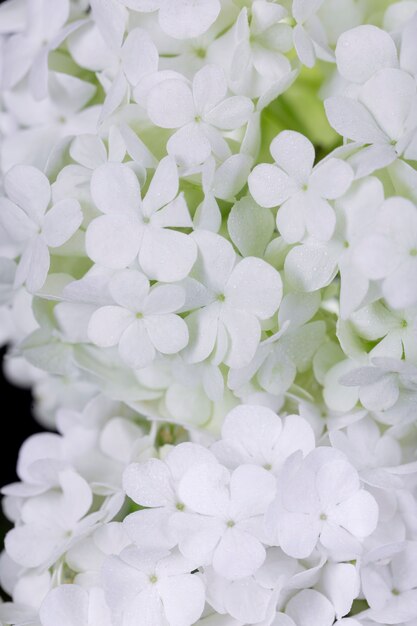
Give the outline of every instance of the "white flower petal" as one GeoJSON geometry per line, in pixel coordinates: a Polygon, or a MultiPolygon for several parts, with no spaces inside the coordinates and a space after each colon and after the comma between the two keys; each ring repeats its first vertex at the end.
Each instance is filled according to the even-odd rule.
{"type": "Polygon", "coordinates": [[[208,64],[196,73],[193,79],[193,96],[196,109],[200,115],[210,111],[216,105],[225,98],[228,89],[226,77],[224,71],[220,66],[213,64],[208,64]]]}
{"type": "Polygon", "coordinates": [[[109,283],[109,290],[111,295],[117,304],[134,312],[143,311],[150,287],[148,279],[142,273],[135,270],[126,269],[116,273],[109,283]]]}
{"type": "Polygon", "coordinates": [[[209,306],[195,311],[186,317],[186,321],[189,333],[189,344],[185,350],[184,355],[187,361],[191,363],[198,363],[205,360],[213,352],[217,337],[219,321],[219,312],[218,307],[213,307],[209,306]]]}
{"type": "MultiPolygon", "coordinates": [[[[163,505],[159,508],[151,509],[146,509],[132,513],[124,519],[123,525],[130,539],[134,542],[137,547],[147,550],[152,550],[171,549],[177,542],[175,536],[170,532],[169,523],[171,516],[171,510],[167,510],[163,505]]],[[[138,489],[134,485],[133,489],[138,489]]]]}
{"type": "Polygon", "coordinates": [[[374,118],[364,105],[350,98],[339,96],[333,96],[325,100],[325,108],[327,117],[330,124],[340,135],[361,143],[377,143],[381,144],[388,143],[388,139],[384,132],[379,128],[374,118]]]}
{"type": "Polygon", "coordinates": [[[89,257],[97,263],[106,267],[114,269],[124,269],[134,260],[138,253],[140,246],[143,230],[138,220],[124,215],[104,215],[92,221],[89,226],[86,232],[86,251],[89,257]]]}
{"type": "Polygon", "coordinates": [[[329,199],[335,199],[341,196],[348,191],[354,176],[353,171],[349,164],[339,159],[329,158],[315,168],[310,178],[309,184],[309,188],[314,190],[324,198],[329,199]]]}
{"type": "Polygon", "coordinates": [[[299,626],[331,626],[335,618],[335,612],[333,606],[325,596],[312,589],[304,589],[295,596],[291,598],[286,607],[286,612],[294,621],[299,626]]]}
{"type": "Polygon", "coordinates": [[[250,174],[248,179],[249,191],[256,202],[262,207],[271,208],[281,204],[297,191],[297,187],[288,175],[283,171],[274,165],[270,164],[261,164],[256,166],[250,174]]]}
{"type": "Polygon", "coordinates": [[[161,228],[147,227],[145,230],[139,255],[139,261],[142,268],[150,279],[167,282],[175,282],[183,279],[189,274],[197,256],[197,248],[194,241],[190,236],[183,233],[168,229],[161,228]]]}
{"type": "Polygon", "coordinates": [[[157,71],[158,67],[159,56],[158,51],[148,32],[141,28],[135,28],[130,31],[125,40],[121,52],[124,72],[131,85],[135,86],[144,75],[157,71]]]}
{"type": "Polygon", "coordinates": [[[230,482],[231,506],[231,518],[236,521],[264,514],[268,506],[274,498],[276,489],[276,480],[274,475],[265,469],[255,465],[244,465],[236,468],[232,474],[230,482]]]}
{"type": "Polygon", "coordinates": [[[235,266],[227,283],[224,293],[226,300],[228,306],[234,308],[249,312],[263,320],[272,316],[277,310],[282,298],[282,283],[280,275],[273,267],[261,259],[253,257],[246,257],[235,266]]]}
{"type": "Polygon", "coordinates": [[[364,83],[376,73],[379,69],[398,66],[397,52],[395,44],[393,40],[389,34],[383,30],[371,24],[364,24],[342,33],[338,39],[335,52],[337,65],[340,74],[348,81],[359,83],[364,83]]]}
{"type": "Polygon", "coordinates": [[[166,205],[174,199],[178,193],[179,183],[178,171],[174,159],[168,156],[164,158],[160,161],[152,179],[145,197],[143,201],[143,208],[144,212],[148,217],[156,211],[166,205]]]}
{"type": "Polygon", "coordinates": [[[229,511],[229,492],[228,488],[230,477],[229,471],[224,467],[219,464],[203,463],[190,468],[183,476],[178,486],[178,493],[182,502],[192,511],[204,515],[219,517],[223,515],[228,515],[229,511]]]}
{"type": "Polygon", "coordinates": [[[283,131],[271,141],[270,152],[278,166],[300,185],[304,185],[307,183],[313,167],[315,158],[315,152],[313,144],[303,135],[294,131],[283,131]]]}
{"type": "Polygon", "coordinates": [[[195,231],[192,236],[198,247],[198,256],[197,261],[193,270],[193,275],[208,289],[213,291],[217,294],[222,294],[225,288],[227,281],[231,274],[236,261],[236,255],[231,244],[223,237],[211,232],[210,231],[195,231]]]}
{"type": "Polygon", "coordinates": [[[3,197],[4,198],[0,198],[0,223],[7,234],[13,241],[21,242],[25,242],[33,236],[37,234],[38,230],[37,224],[31,220],[25,212],[19,207],[8,199],[3,197]]]}
{"type": "Polygon", "coordinates": [[[172,37],[179,39],[187,39],[197,37],[206,32],[216,19],[220,11],[221,7],[219,0],[193,0],[193,3],[186,2],[174,3],[164,3],[159,13],[159,22],[163,31],[172,37]]]}
{"type": "Polygon", "coordinates": [[[147,298],[144,310],[145,315],[151,315],[173,313],[182,307],[185,301],[185,291],[180,285],[155,285],[147,298]]]}
{"type": "Polygon", "coordinates": [[[30,293],[34,293],[40,289],[46,281],[50,265],[50,257],[47,245],[40,235],[32,240],[21,259],[16,272],[15,282],[18,283],[19,279],[20,271],[26,256],[26,261],[28,264],[26,278],[26,287],[30,293]]]}
{"type": "Polygon", "coordinates": [[[58,202],[46,213],[42,228],[42,233],[48,246],[53,247],[58,247],[62,245],[71,238],[80,226],[83,220],[83,215],[80,204],[76,199],[68,198],[58,202]]]}
{"type": "MultiPolygon", "coordinates": [[[[221,313],[221,320],[227,332],[226,344],[225,348],[226,352],[225,355],[221,350],[215,354],[215,362],[224,361],[229,367],[233,368],[244,367],[249,364],[254,356],[260,341],[261,335],[261,329],[259,321],[254,315],[243,310],[229,308],[221,313]]],[[[218,337],[221,338],[221,333],[222,325],[220,324],[218,337]]],[[[219,350],[219,340],[216,348],[219,350]]]]}
{"type": "Polygon", "coordinates": [[[306,228],[311,236],[318,240],[325,241],[330,240],[334,232],[336,225],[336,215],[334,210],[327,200],[318,197],[313,192],[307,199],[309,205],[306,214],[306,228]]]}
{"type": "Polygon", "coordinates": [[[222,130],[231,130],[239,128],[247,123],[254,109],[254,105],[250,99],[243,96],[232,96],[222,101],[205,114],[204,118],[206,122],[213,125],[222,130]]]}
{"type": "Polygon", "coordinates": [[[360,100],[372,113],[377,123],[387,135],[391,139],[399,139],[404,133],[406,129],[406,121],[416,94],[416,87],[414,79],[407,73],[397,69],[383,69],[378,72],[367,81],[360,92],[360,100]]]}
{"type": "Polygon", "coordinates": [[[332,512],[331,517],[332,521],[339,524],[353,535],[360,538],[364,538],[368,536],[375,530],[378,520],[378,506],[373,496],[362,488],[345,501],[341,502],[332,512]]]}
{"type": "Polygon", "coordinates": [[[113,213],[122,214],[131,214],[139,209],[141,201],[140,194],[140,188],[138,180],[132,169],[125,165],[117,163],[106,163],[96,169],[92,175],[90,188],[93,201],[101,212],[107,214],[113,213]]]}
{"type": "Polygon", "coordinates": [[[90,341],[101,347],[109,347],[117,345],[123,333],[130,324],[134,318],[131,312],[119,306],[104,306],[95,311],[91,317],[88,328],[88,334],[90,341]]]}
{"type": "Polygon", "coordinates": [[[144,320],[138,318],[125,329],[119,341],[119,353],[121,357],[128,365],[134,369],[139,369],[148,366],[155,359],[155,349],[147,331],[144,320]]]}
{"type": "Polygon", "coordinates": [[[165,615],[169,624],[173,626],[189,626],[197,621],[202,614],[205,604],[205,590],[202,581],[198,576],[189,574],[184,574],[175,576],[166,577],[161,580],[159,586],[159,592],[163,603],[165,615]]]}
{"type": "Polygon", "coordinates": [[[294,46],[298,56],[302,64],[309,68],[313,67],[315,63],[316,57],[315,51],[312,39],[303,26],[297,23],[293,30],[293,34],[294,46]]]}
{"type": "Polygon", "coordinates": [[[164,128],[179,128],[192,121],[195,116],[195,111],[193,98],[191,90],[187,83],[182,80],[170,78],[159,83],[154,86],[149,93],[147,100],[147,112],[152,122],[157,126],[164,128]]]}
{"type": "Polygon", "coordinates": [[[309,210],[309,204],[307,195],[304,191],[300,191],[285,201],[278,210],[276,218],[276,224],[279,231],[285,241],[289,243],[294,243],[302,241],[305,233],[305,228],[306,216],[309,210]]]}
{"type": "MultiPolygon", "coordinates": [[[[174,503],[175,494],[174,493],[170,472],[166,464],[158,459],[151,459],[142,463],[132,463],[126,469],[123,475],[123,487],[127,495],[138,504],[145,507],[161,507],[174,503]]],[[[132,520],[131,524],[135,523],[132,520]]]]}
{"type": "Polygon", "coordinates": [[[163,354],[176,354],[186,346],[189,338],[187,325],[183,319],[177,315],[170,313],[162,315],[148,315],[145,320],[145,325],[150,339],[156,349],[163,354]]]}
{"type": "Polygon", "coordinates": [[[40,611],[40,619],[43,626],[56,626],[57,619],[62,626],[83,626],[87,624],[88,616],[89,599],[88,592],[79,586],[74,584],[66,584],[53,589],[48,593],[41,606],[40,611]]]}
{"type": "Polygon", "coordinates": [[[46,210],[50,200],[51,195],[50,184],[45,174],[36,168],[28,165],[16,165],[9,170],[4,178],[4,186],[7,194],[11,201],[20,206],[35,223],[39,223],[46,210]]]}
{"type": "Polygon", "coordinates": [[[210,142],[204,133],[200,124],[194,121],[181,128],[171,136],[167,143],[167,150],[168,154],[175,158],[179,164],[191,167],[205,162],[211,154],[211,147],[210,142]]]}
{"type": "Polygon", "coordinates": [[[329,284],[335,275],[337,268],[338,251],[333,249],[328,245],[316,243],[318,244],[306,244],[294,247],[288,254],[285,261],[285,272],[292,285],[298,290],[310,292],[321,288],[329,284]]]}
{"type": "Polygon", "coordinates": [[[259,540],[247,533],[239,530],[235,527],[227,529],[219,544],[215,550],[213,558],[213,569],[225,578],[232,580],[236,580],[250,576],[257,571],[264,561],[266,554],[265,549],[259,540]]]}

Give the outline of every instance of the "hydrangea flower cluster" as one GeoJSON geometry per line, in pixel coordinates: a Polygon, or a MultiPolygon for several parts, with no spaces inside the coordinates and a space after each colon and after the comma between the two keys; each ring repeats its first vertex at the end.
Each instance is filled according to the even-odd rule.
{"type": "Polygon", "coordinates": [[[8,347],[4,368],[12,383],[33,389],[35,416],[48,431],[28,438],[16,462],[19,481],[3,488],[3,510],[11,524],[0,560],[0,582],[9,599],[0,604],[0,626],[415,626],[417,622],[417,6],[416,0],[7,0],[0,7],[0,342],[8,347]]]}

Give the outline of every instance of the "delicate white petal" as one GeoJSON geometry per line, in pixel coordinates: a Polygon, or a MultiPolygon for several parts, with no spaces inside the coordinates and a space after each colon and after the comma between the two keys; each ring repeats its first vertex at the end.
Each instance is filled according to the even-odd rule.
{"type": "Polygon", "coordinates": [[[262,207],[271,208],[281,204],[297,191],[297,187],[288,175],[283,171],[274,165],[268,164],[261,164],[256,166],[249,176],[248,180],[249,190],[255,201],[262,207]]]}
{"type": "Polygon", "coordinates": [[[19,207],[6,198],[0,198],[0,223],[7,234],[13,241],[21,242],[25,242],[33,236],[37,234],[38,230],[37,224],[31,220],[25,212],[19,207]]]}
{"type": "Polygon", "coordinates": [[[169,3],[164,3],[159,13],[159,22],[162,30],[172,37],[179,39],[185,39],[197,37],[203,34],[215,21],[220,11],[221,6],[219,0],[193,0],[193,2],[169,3]]]}
{"type": "Polygon", "coordinates": [[[379,69],[390,67],[397,67],[398,63],[396,46],[393,40],[387,32],[370,24],[365,24],[344,32],[338,39],[335,53],[336,55],[337,66],[340,73],[346,80],[358,83],[363,83],[373,76],[379,69]]]}
{"type": "Polygon", "coordinates": [[[328,199],[334,199],[343,195],[349,188],[353,180],[353,170],[347,163],[339,159],[329,158],[315,168],[311,176],[309,184],[309,188],[313,188],[322,197],[328,199]]]}
{"type": "Polygon", "coordinates": [[[166,205],[174,199],[178,192],[179,182],[177,167],[174,160],[170,157],[165,157],[160,162],[155,172],[143,202],[143,209],[146,215],[150,216],[156,211],[166,205]]]}
{"type": "Polygon", "coordinates": [[[307,67],[311,68],[315,65],[316,56],[313,43],[311,38],[303,26],[297,23],[293,30],[293,34],[294,46],[301,63],[307,67]]]}
{"type": "Polygon", "coordinates": [[[155,349],[149,335],[143,319],[137,319],[124,330],[119,342],[119,352],[122,359],[132,368],[137,369],[148,366],[152,362],[155,357],[155,349]]]}
{"type": "Polygon", "coordinates": [[[108,347],[116,345],[119,341],[121,336],[127,327],[131,324],[133,317],[131,312],[119,306],[106,306],[95,311],[91,317],[88,328],[88,336],[93,343],[102,347],[108,347]]]}
{"type": "Polygon", "coordinates": [[[48,246],[53,247],[58,247],[64,244],[77,231],[83,220],[83,214],[79,202],[74,199],[69,198],[61,200],[57,203],[46,213],[42,228],[42,233],[48,246]]]}
{"type": "Polygon", "coordinates": [[[56,626],[57,622],[63,626],[79,626],[87,624],[89,599],[87,591],[79,586],[74,584],[66,584],[51,590],[47,595],[40,608],[40,619],[43,626],[56,626]]]}
{"type": "Polygon", "coordinates": [[[271,143],[270,152],[278,166],[283,170],[300,185],[306,184],[313,168],[315,157],[315,152],[313,144],[303,135],[294,131],[282,131],[271,143]]]}
{"type": "Polygon", "coordinates": [[[189,273],[197,257],[197,248],[195,243],[189,235],[168,229],[148,227],[144,232],[142,244],[139,255],[139,261],[142,268],[150,279],[167,282],[174,282],[184,279],[189,273]]]}
{"type": "Polygon", "coordinates": [[[333,96],[325,100],[325,108],[327,117],[331,126],[342,136],[363,143],[388,143],[387,135],[379,128],[374,118],[364,105],[350,98],[339,96],[333,96]]]}
{"type": "Polygon", "coordinates": [[[362,538],[369,536],[376,528],[378,520],[378,507],[376,502],[372,495],[363,489],[361,489],[345,501],[340,503],[332,512],[331,519],[357,537],[362,538]]]}
{"type": "Polygon", "coordinates": [[[205,121],[223,130],[232,130],[240,127],[247,123],[254,109],[254,105],[250,99],[242,96],[234,96],[224,100],[209,111],[204,117],[205,121]]]}
{"type": "Polygon", "coordinates": [[[159,587],[159,591],[164,607],[164,612],[169,624],[173,626],[189,626],[197,621],[202,614],[205,604],[205,589],[202,581],[198,576],[189,574],[167,577],[160,581],[159,587]]]}
{"type": "Polygon", "coordinates": [[[305,589],[300,592],[289,601],[286,607],[286,612],[294,621],[299,626],[331,626],[335,618],[335,612],[333,606],[325,596],[312,589],[305,589]]]}
{"type": "Polygon", "coordinates": [[[266,554],[265,549],[259,540],[252,536],[233,527],[226,531],[219,544],[215,550],[213,558],[213,567],[216,572],[228,579],[235,580],[252,575],[261,566],[265,559],[266,554]]]}
{"type": "Polygon", "coordinates": [[[173,503],[174,495],[170,473],[167,465],[158,459],[151,459],[142,463],[133,463],[127,467],[123,475],[123,487],[127,495],[137,503],[145,507],[158,507],[167,505],[173,503]]]}
{"type": "Polygon", "coordinates": [[[196,109],[200,114],[208,112],[220,102],[224,99],[227,93],[227,81],[224,71],[221,67],[214,64],[208,64],[196,73],[193,79],[193,96],[196,109]]]}
{"type": "Polygon", "coordinates": [[[138,210],[140,203],[140,188],[138,180],[132,169],[123,164],[115,163],[106,163],[96,169],[93,174],[91,180],[91,193],[93,201],[101,212],[106,213],[130,214],[138,210]]]}
{"type": "Polygon", "coordinates": [[[228,306],[248,312],[253,314],[262,320],[271,317],[277,310],[282,298],[282,282],[279,273],[270,265],[261,259],[253,257],[247,257],[236,265],[227,283],[224,293],[226,300],[228,306]]]}
{"type": "Polygon", "coordinates": [[[4,178],[4,186],[7,194],[10,200],[22,208],[33,221],[39,223],[49,203],[51,194],[49,182],[45,175],[41,171],[34,167],[26,165],[17,165],[8,171],[4,178]]]}
{"type": "Polygon", "coordinates": [[[157,126],[164,128],[178,128],[192,121],[195,116],[194,103],[192,93],[189,86],[185,81],[176,79],[167,79],[155,85],[151,90],[148,96],[147,103],[147,112],[152,122],[157,126]]]}
{"type": "Polygon", "coordinates": [[[106,267],[114,269],[124,269],[134,260],[138,253],[142,236],[143,230],[138,220],[124,215],[104,215],[92,221],[89,226],[86,233],[86,251],[89,257],[97,263],[106,267]]]}
{"type": "Polygon", "coordinates": [[[414,79],[407,73],[397,69],[382,69],[366,82],[361,91],[360,96],[361,101],[372,113],[377,123],[387,135],[391,139],[398,139],[404,134],[406,121],[416,94],[416,87],[414,79]]]}
{"type": "Polygon", "coordinates": [[[180,317],[171,313],[161,315],[148,315],[145,320],[145,325],[150,339],[156,349],[164,354],[176,354],[187,345],[189,337],[186,322],[180,317]]]}
{"type": "Polygon", "coordinates": [[[203,163],[207,160],[211,153],[211,147],[210,142],[204,133],[200,123],[192,122],[187,124],[170,137],[167,143],[167,148],[168,154],[175,158],[180,165],[193,166],[203,163]]]}
{"type": "Polygon", "coordinates": [[[149,281],[143,274],[137,271],[127,269],[116,273],[109,283],[109,290],[111,295],[117,304],[128,309],[133,312],[143,312],[149,291],[149,281]]]}

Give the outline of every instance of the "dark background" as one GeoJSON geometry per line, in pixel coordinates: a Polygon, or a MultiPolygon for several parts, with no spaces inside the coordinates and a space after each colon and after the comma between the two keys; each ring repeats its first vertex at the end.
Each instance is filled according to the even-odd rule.
{"type": "Polygon", "coordinates": [[[1,366],[0,371],[0,397],[3,408],[2,413],[2,420],[0,440],[0,485],[2,486],[16,480],[17,479],[15,470],[18,453],[20,446],[27,437],[36,432],[42,430],[41,426],[35,421],[31,414],[32,399],[30,391],[13,386],[4,378],[2,365],[5,349],[0,351],[1,366]]]}

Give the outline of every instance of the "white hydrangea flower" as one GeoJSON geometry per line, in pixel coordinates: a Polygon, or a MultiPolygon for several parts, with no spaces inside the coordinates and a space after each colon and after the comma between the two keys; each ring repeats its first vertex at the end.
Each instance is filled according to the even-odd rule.
{"type": "Polygon", "coordinates": [[[102,516],[101,512],[88,514],[92,504],[92,494],[88,483],[80,476],[71,470],[63,470],[58,477],[60,490],[52,489],[45,493],[31,498],[25,502],[22,508],[22,525],[13,529],[7,534],[5,543],[7,552],[14,561],[26,567],[50,566],[65,552],[74,541],[84,533],[88,532],[102,516]]]}
{"type": "Polygon", "coordinates": [[[179,539],[179,549],[184,556],[202,564],[212,564],[215,571],[228,579],[239,579],[253,574],[262,564],[266,555],[262,540],[264,536],[262,524],[265,511],[275,495],[275,479],[270,472],[254,465],[241,465],[231,473],[221,464],[201,464],[186,471],[180,482],[178,488],[179,495],[186,508],[185,512],[175,513],[172,522],[179,539]]]}
{"type": "Polygon", "coordinates": [[[245,626],[415,626],[417,521],[415,431],[417,396],[416,302],[417,196],[416,151],[417,1],[329,0],[9,0],[0,6],[0,344],[8,343],[4,368],[8,379],[33,389],[35,419],[52,431],[30,437],[19,452],[16,482],[3,488],[3,512],[12,526],[0,562],[0,584],[11,601],[0,603],[0,623],[10,626],[245,626]]]}
{"type": "Polygon", "coordinates": [[[193,280],[188,283],[190,303],[186,305],[188,309],[197,309],[186,317],[190,335],[190,344],[184,352],[186,360],[192,363],[201,362],[212,354],[216,363],[224,362],[231,367],[242,366],[250,362],[261,339],[261,320],[266,320],[276,312],[282,297],[282,285],[279,273],[271,266],[259,258],[247,257],[239,261],[230,243],[224,238],[208,231],[196,231],[192,236],[198,245],[199,255],[192,273],[193,280]]]}
{"type": "Polygon", "coordinates": [[[325,101],[326,113],[331,126],[341,135],[353,141],[359,147],[368,146],[356,156],[356,165],[361,175],[366,175],[391,163],[399,157],[410,159],[416,159],[416,125],[415,121],[416,101],[416,82],[407,72],[395,68],[382,68],[374,73],[359,89],[357,98],[345,96],[332,96],[325,101]]]}
{"type": "Polygon", "coordinates": [[[92,314],[88,328],[88,336],[93,343],[102,347],[118,346],[120,356],[130,367],[137,369],[149,365],[155,357],[157,351],[166,354],[175,354],[188,344],[188,331],[186,323],[175,313],[185,302],[185,291],[176,285],[156,285],[151,290],[149,280],[141,273],[135,270],[122,270],[114,275],[109,284],[109,291],[116,304],[99,308],[92,314]]]}
{"type": "Polygon", "coordinates": [[[248,96],[252,98],[261,97],[256,108],[261,109],[289,86],[295,77],[295,73],[292,69],[290,61],[285,54],[289,52],[293,46],[291,27],[286,22],[287,12],[284,7],[273,2],[262,0],[254,0],[249,7],[243,7],[233,27],[211,45],[209,49],[209,58],[225,67],[229,80],[230,88],[234,93],[248,96]]]}
{"type": "Polygon", "coordinates": [[[22,248],[22,253],[17,267],[14,285],[18,287],[25,284],[30,292],[35,292],[41,288],[46,280],[50,265],[50,257],[49,248],[58,248],[68,241],[78,229],[83,219],[81,208],[77,200],[69,198],[60,201],[48,209],[51,197],[51,190],[49,182],[45,175],[34,167],[28,166],[15,166],[5,175],[4,184],[7,197],[0,198],[0,221],[12,240],[16,241],[22,248]]]}
{"type": "Polygon", "coordinates": [[[168,623],[180,626],[190,626],[198,620],[204,610],[205,592],[203,583],[199,574],[193,574],[194,564],[177,553],[153,550],[141,551],[136,548],[128,547],[123,550],[119,557],[113,556],[106,561],[103,568],[103,586],[107,602],[115,619],[124,626],[132,626],[137,623],[138,617],[156,626],[163,626],[168,623]]]}
{"type": "Polygon", "coordinates": [[[133,542],[141,549],[152,546],[157,549],[173,547],[176,543],[176,538],[172,531],[169,523],[173,513],[185,510],[185,505],[178,494],[178,487],[180,479],[188,469],[194,468],[200,464],[217,464],[215,457],[205,447],[192,443],[182,443],[174,448],[163,461],[158,459],[151,459],[144,463],[138,464],[132,464],[125,470],[123,480],[124,490],[131,499],[142,507],[147,507],[126,517],[124,524],[127,531],[133,542]]]}
{"type": "Polygon", "coordinates": [[[178,173],[175,163],[171,157],[166,157],[159,163],[145,197],[141,199],[139,182],[133,171],[125,165],[113,163],[105,164],[96,169],[91,180],[91,194],[96,205],[104,215],[93,220],[86,231],[86,249],[88,254],[95,262],[114,269],[124,269],[138,257],[141,268],[150,279],[174,282],[183,279],[189,272],[195,261],[197,253],[195,242],[188,235],[171,229],[181,227],[191,227],[192,223],[184,197],[178,194],[179,182],[178,173]],[[159,188],[163,185],[163,191],[159,188]]]}
{"type": "Polygon", "coordinates": [[[238,129],[248,122],[254,108],[251,100],[243,96],[227,96],[228,87],[226,77],[222,69],[214,64],[208,64],[196,73],[190,86],[186,80],[181,78],[168,78],[157,83],[150,91],[147,98],[147,112],[152,122],[158,127],[170,129],[179,129],[167,141],[167,151],[181,165],[188,167],[203,164],[212,153],[218,158],[223,161],[232,154],[222,132],[238,129]]]}
{"type": "Polygon", "coordinates": [[[220,0],[195,0],[191,3],[187,0],[180,0],[174,4],[169,0],[119,0],[126,6],[136,11],[143,12],[151,12],[158,11],[158,18],[159,24],[163,31],[172,37],[179,39],[195,38],[207,31],[215,21],[220,12],[221,6],[220,0]]]}
{"type": "Polygon", "coordinates": [[[358,475],[353,466],[337,451],[321,447],[314,450],[302,461],[296,456],[290,459],[284,467],[280,478],[277,497],[269,509],[266,519],[268,529],[277,540],[285,553],[296,558],[304,558],[310,555],[319,540],[323,547],[338,558],[345,560],[359,556],[362,551],[361,541],[375,530],[378,518],[378,507],[372,495],[361,487],[358,475]]]}
{"type": "Polygon", "coordinates": [[[326,33],[317,14],[318,11],[323,3],[323,0],[293,0],[292,5],[292,15],[295,21],[295,25],[293,29],[293,34],[294,46],[301,63],[310,68],[314,66],[317,57],[322,58],[328,61],[332,60],[332,52],[328,47],[326,33]]]}
{"type": "Polygon", "coordinates": [[[386,200],[381,207],[376,218],[373,232],[363,239],[356,249],[354,259],[363,274],[368,278],[374,280],[382,280],[382,293],[389,305],[395,309],[401,309],[415,304],[417,300],[416,284],[417,272],[417,208],[413,203],[404,198],[393,197],[386,200]]]}
{"type": "Polygon", "coordinates": [[[320,240],[329,240],[334,232],[336,221],[336,216],[328,200],[333,200],[343,195],[348,189],[353,179],[353,172],[349,165],[339,159],[329,159],[313,168],[315,156],[314,147],[306,137],[294,131],[283,131],[271,142],[270,151],[276,165],[264,164],[257,165],[250,175],[248,181],[250,191],[257,203],[264,207],[280,206],[276,219],[279,232],[288,243],[300,242],[306,233],[320,240]]]}
{"type": "Polygon", "coordinates": [[[277,474],[288,457],[292,455],[295,451],[300,450],[305,454],[309,453],[315,446],[314,434],[311,427],[305,419],[295,415],[286,416],[283,420],[267,407],[242,405],[234,408],[226,417],[222,427],[222,439],[215,443],[211,449],[219,460],[228,467],[234,468],[247,463],[258,465],[277,474]]]}
{"type": "Polygon", "coordinates": [[[361,572],[363,590],[370,607],[369,616],[372,620],[378,622],[382,621],[389,624],[412,623],[415,616],[417,601],[417,584],[415,558],[417,547],[415,540],[406,543],[390,556],[389,561],[381,555],[382,558],[377,559],[373,562],[366,563],[361,572]]]}
{"type": "Polygon", "coordinates": [[[62,585],[52,590],[46,597],[40,609],[40,619],[42,626],[51,626],[55,625],[58,618],[63,626],[111,626],[112,623],[110,613],[104,599],[102,590],[98,588],[93,588],[89,591],[77,585],[72,584],[70,585],[62,585]]]}

